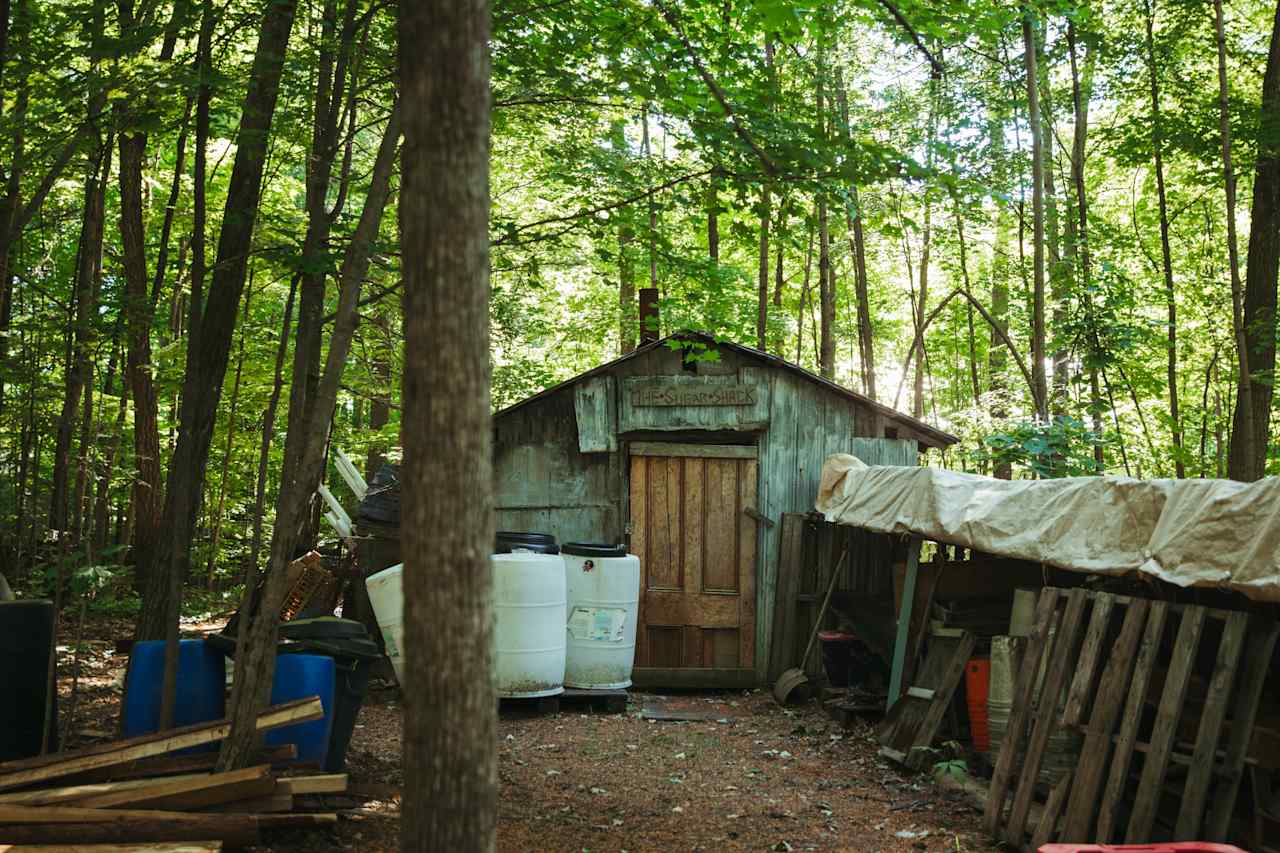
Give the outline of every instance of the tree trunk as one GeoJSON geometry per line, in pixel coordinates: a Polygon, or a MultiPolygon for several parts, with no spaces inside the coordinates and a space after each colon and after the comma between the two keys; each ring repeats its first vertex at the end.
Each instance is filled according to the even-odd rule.
{"type": "MultiPolygon", "coordinates": [[[[858,342],[863,392],[874,401],[876,397],[874,342],[869,299],[869,281],[867,273],[865,239],[862,213],[857,182],[850,183],[848,201],[845,207],[847,233],[855,266],[855,295],[858,326],[858,342]]],[[[838,103],[843,129],[847,141],[851,135],[851,128],[847,92],[842,75],[842,68],[836,67],[836,80],[838,103]]]]}
{"type": "Polygon", "coordinates": [[[770,187],[767,183],[762,187],[760,206],[759,231],[757,314],[756,330],[757,334],[757,349],[763,352],[768,349],[767,332],[768,321],[770,258],[770,240],[771,194],[770,187]]]}
{"type": "Polygon", "coordinates": [[[630,225],[624,223],[618,229],[619,301],[619,355],[625,355],[634,351],[637,333],[637,323],[636,298],[634,276],[634,261],[629,251],[629,246],[634,240],[634,232],[630,225]]]}
{"type": "Polygon", "coordinates": [[[1153,33],[1154,2],[1147,2],[1145,18],[1151,113],[1151,129],[1154,165],[1157,185],[1162,257],[1162,268],[1167,310],[1167,374],[1170,423],[1176,478],[1185,478],[1183,439],[1179,406],[1177,335],[1177,308],[1169,234],[1170,230],[1163,164],[1163,135],[1158,72],[1153,33]]]}
{"type": "MultiPolygon", "coordinates": [[[[991,412],[993,420],[999,423],[1007,416],[1006,402],[1007,392],[1006,372],[1009,352],[997,329],[1005,335],[1008,331],[1009,293],[1009,241],[1010,217],[1007,204],[997,199],[994,214],[991,271],[991,294],[990,311],[994,321],[988,348],[988,383],[992,400],[991,412]]],[[[993,166],[993,181],[998,189],[1008,191],[1008,171],[1004,138],[1006,117],[1003,110],[992,107],[988,116],[987,129],[993,166]]],[[[1011,465],[1005,461],[994,466],[992,475],[1001,479],[1010,479],[1012,475],[1011,465]]]]}
{"type": "Polygon", "coordinates": [[[1037,25],[1032,8],[1027,6],[1023,11],[1022,25],[1029,129],[1032,145],[1033,263],[1032,322],[1032,337],[1031,356],[1036,414],[1042,421],[1048,421],[1047,388],[1045,369],[1046,336],[1045,321],[1045,266],[1044,159],[1041,118],[1040,113],[1035,30],[1037,25]]]}
{"type": "Polygon", "coordinates": [[[72,438],[83,392],[91,377],[90,340],[93,330],[93,320],[97,313],[94,282],[102,250],[105,204],[105,182],[110,169],[110,139],[101,149],[85,182],[83,214],[77,258],[71,328],[72,337],[65,377],[63,402],[55,439],[53,471],[50,495],[49,526],[61,535],[67,534],[70,527],[69,485],[71,461],[70,457],[72,438]]]}
{"type": "Polygon", "coordinates": [[[404,738],[406,812],[400,828],[402,851],[493,851],[497,811],[496,702],[490,679],[492,632],[488,554],[492,546],[491,421],[489,408],[488,151],[489,116],[488,7],[486,0],[471,0],[448,5],[421,4],[401,6],[400,41],[403,97],[418,107],[407,114],[401,217],[405,252],[404,491],[406,676],[404,738]]]}
{"type": "MultiPolygon", "coordinates": [[[[825,192],[819,189],[818,198],[819,260],[818,281],[820,328],[820,339],[818,357],[821,376],[833,380],[835,375],[834,359],[835,355],[834,322],[835,299],[832,291],[833,277],[831,273],[830,238],[828,216],[828,200],[825,192]]],[[[816,118],[819,138],[825,143],[827,136],[827,129],[825,78],[826,72],[824,45],[820,41],[817,61],[816,104],[816,118]]]]}
{"type": "MultiPolygon", "coordinates": [[[[1230,121],[1223,0],[1215,0],[1215,28],[1218,64],[1219,114],[1227,219],[1227,239],[1233,315],[1233,329],[1237,359],[1237,404],[1240,411],[1253,413],[1253,384],[1250,370],[1249,343],[1244,320],[1243,303],[1244,286],[1240,274],[1236,217],[1236,179],[1233,161],[1230,121]]],[[[1265,461],[1265,445],[1260,455],[1252,417],[1235,418],[1229,456],[1228,475],[1234,479],[1249,481],[1259,478],[1263,469],[1253,463],[1260,457],[1265,461]]],[[[1272,34],[1272,57],[1275,53],[1277,33],[1272,34]]],[[[1280,21],[1280,4],[1276,15],[1280,21]]]]}
{"type": "Polygon", "coordinates": [[[808,219],[808,237],[801,291],[797,313],[797,342],[796,363],[802,365],[806,310],[808,302],[810,298],[812,265],[815,233],[814,219],[808,219]]]}
{"type": "MultiPolygon", "coordinates": [[[[177,441],[169,466],[160,538],[150,571],[151,593],[144,602],[143,621],[164,626],[166,640],[175,647],[183,578],[188,574],[196,518],[205,483],[206,468],[244,284],[260,196],[263,172],[285,55],[298,0],[273,0],[265,10],[236,139],[236,151],[229,182],[216,258],[207,300],[196,299],[193,274],[192,318],[200,320],[189,331],[187,363],[177,441]]],[[[176,675],[176,655],[166,655],[164,697],[172,696],[176,675]]],[[[162,703],[161,725],[172,711],[162,703]]],[[[204,148],[197,144],[197,164],[204,148]]]]}
{"type": "MultiPolygon", "coordinates": [[[[1078,63],[1076,32],[1074,22],[1069,20],[1067,32],[1071,70],[1074,123],[1071,159],[1072,178],[1076,196],[1076,238],[1073,250],[1079,265],[1079,289],[1090,328],[1090,333],[1095,339],[1088,343],[1090,350],[1096,350],[1096,329],[1092,329],[1091,254],[1088,238],[1088,200],[1085,173],[1085,163],[1088,120],[1088,105],[1092,90],[1093,69],[1096,61],[1096,51],[1089,50],[1082,79],[1078,63]]],[[[1089,359],[1090,395],[1090,409],[1093,431],[1100,438],[1103,432],[1102,414],[1103,406],[1099,381],[1099,370],[1093,359],[1089,359]]],[[[1100,443],[1094,446],[1094,460],[1099,474],[1105,469],[1104,449],[1100,443]]]]}
{"type": "MultiPolygon", "coordinates": [[[[245,767],[253,757],[257,741],[254,720],[258,711],[267,705],[274,671],[279,610],[287,590],[287,565],[291,561],[309,516],[310,502],[322,481],[329,428],[358,320],[359,298],[390,191],[390,184],[400,132],[400,106],[393,106],[377,154],[363,210],[346,249],[338,275],[339,302],[323,370],[314,398],[309,402],[305,418],[291,412],[271,543],[271,551],[260,602],[254,608],[254,583],[247,584],[240,614],[237,664],[229,711],[233,727],[221,750],[218,763],[221,769],[245,767]]],[[[295,360],[293,382],[301,381],[300,364],[295,360]]]]}
{"type": "Polygon", "coordinates": [[[291,283],[283,314],[282,326],[277,346],[274,368],[272,391],[263,414],[261,443],[259,453],[255,491],[255,505],[249,561],[247,571],[250,580],[257,577],[263,534],[263,528],[266,505],[266,488],[270,449],[273,440],[276,417],[283,386],[283,367],[288,351],[293,308],[301,276],[295,275],[291,283]]]}
{"type": "Polygon", "coordinates": [[[215,589],[215,573],[219,547],[224,520],[225,505],[231,460],[237,428],[237,416],[244,362],[245,338],[252,296],[252,273],[245,295],[244,309],[239,338],[237,360],[227,421],[226,439],[220,472],[217,503],[213,514],[209,553],[205,569],[207,590],[211,592],[215,589]]]}

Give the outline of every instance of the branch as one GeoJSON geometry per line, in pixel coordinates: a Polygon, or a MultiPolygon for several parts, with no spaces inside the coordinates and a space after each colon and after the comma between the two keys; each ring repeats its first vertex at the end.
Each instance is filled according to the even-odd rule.
{"type": "Polygon", "coordinates": [[[492,241],[491,245],[497,246],[515,242],[515,236],[524,231],[541,226],[559,223],[571,222],[603,212],[619,208],[643,199],[659,191],[670,188],[684,182],[705,176],[711,172],[711,167],[696,172],[690,173],[649,188],[632,196],[590,209],[580,211],[574,214],[546,218],[515,227],[504,236],[492,241]]]}
{"type": "Polygon", "coordinates": [[[919,51],[927,58],[932,68],[932,75],[934,79],[942,78],[944,71],[944,66],[926,47],[921,37],[899,9],[889,0],[879,0],[880,4],[889,11],[896,21],[907,33],[919,51]]]}
{"type": "Polygon", "coordinates": [[[769,175],[774,176],[778,174],[777,166],[757,143],[739,119],[729,102],[725,93],[711,75],[692,45],[680,24],[678,15],[662,0],[654,0],[662,15],[675,31],[699,74],[715,99],[725,112],[738,136],[753,152],[760,161],[769,175]]]}

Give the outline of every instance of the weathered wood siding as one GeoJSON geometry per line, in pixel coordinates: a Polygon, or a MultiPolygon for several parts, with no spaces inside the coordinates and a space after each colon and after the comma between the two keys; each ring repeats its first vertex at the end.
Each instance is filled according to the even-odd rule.
{"type": "Polygon", "coordinates": [[[767,659],[774,617],[782,513],[812,511],[818,490],[823,462],[832,453],[853,453],[869,464],[917,465],[918,443],[913,439],[881,439],[881,416],[873,410],[832,393],[812,383],[782,371],[773,371],[769,429],[761,439],[761,512],[775,524],[761,529],[759,561],[760,571],[758,615],[757,662],[767,659]]]}
{"type": "Polygon", "coordinates": [[[559,541],[623,541],[625,522],[620,514],[623,502],[619,491],[624,481],[617,453],[580,453],[574,389],[568,388],[495,421],[495,499],[496,523],[499,530],[535,531],[553,533],[559,541]]]}

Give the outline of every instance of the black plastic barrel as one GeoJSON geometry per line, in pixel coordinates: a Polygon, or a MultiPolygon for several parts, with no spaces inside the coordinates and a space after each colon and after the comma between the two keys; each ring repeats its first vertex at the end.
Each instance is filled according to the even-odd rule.
{"type": "Polygon", "coordinates": [[[401,513],[401,491],[399,477],[399,466],[391,463],[384,463],[369,484],[364,498],[359,505],[357,511],[357,519],[398,527],[401,513]]]}
{"type": "Polygon", "coordinates": [[[524,550],[536,553],[553,554],[559,554],[560,550],[553,535],[544,533],[528,532],[498,531],[495,538],[495,553],[510,553],[516,550],[524,550]]]}
{"type": "MultiPolygon", "coordinates": [[[[45,724],[46,706],[49,701],[51,684],[49,669],[50,657],[55,637],[55,610],[52,602],[41,600],[0,602],[0,685],[4,685],[5,697],[0,703],[0,762],[25,758],[40,754],[45,724]]],[[[50,728],[51,748],[56,748],[57,717],[55,692],[52,705],[53,715],[50,728]]]]}

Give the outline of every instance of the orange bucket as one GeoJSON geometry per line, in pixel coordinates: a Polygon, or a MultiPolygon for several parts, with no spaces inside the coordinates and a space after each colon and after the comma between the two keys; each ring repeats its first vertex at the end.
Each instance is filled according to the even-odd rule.
{"type": "Polygon", "coordinates": [[[975,750],[986,754],[990,748],[988,709],[988,696],[990,683],[991,663],[989,657],[974,657],[969,660],[966,667],[965,687],[972,739],[975,750]]]}

